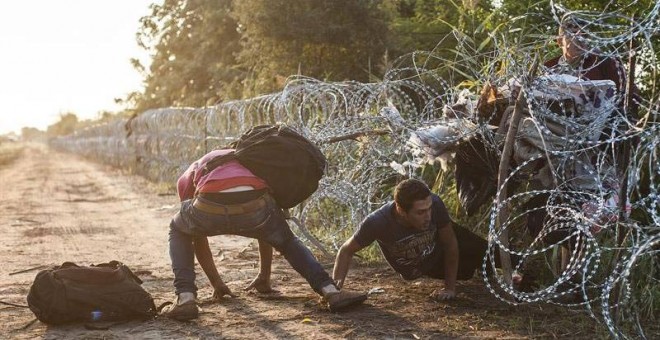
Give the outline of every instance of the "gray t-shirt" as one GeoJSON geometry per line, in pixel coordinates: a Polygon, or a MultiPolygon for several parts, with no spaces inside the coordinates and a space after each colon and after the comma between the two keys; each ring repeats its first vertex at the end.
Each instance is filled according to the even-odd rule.
{"type": "Polygon", "coordinates": [[[394,214],[395,206],[394,202],[387,203],[377,210],[371,213],[361,224],[353,236],[354,240],[363,248],[369,245],[376,240],[385,258],[393,269],[407,279],[413,279],[422,276],[421,269],[424,265],[425,260],[429,259],[431,254],[438,251],[437,247],[438,229],[442,227],[450,227],[451,220],[444,204],[437,195],[432,194],[432,215],[429,229],[421,231],[406,227],[396,221],[394,214]]]}

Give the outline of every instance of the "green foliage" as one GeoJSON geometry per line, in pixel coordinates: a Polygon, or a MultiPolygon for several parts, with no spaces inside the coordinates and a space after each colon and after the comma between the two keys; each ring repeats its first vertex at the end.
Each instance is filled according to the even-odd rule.
{"type": "Polygon", "coordinates": [[[149,71],[137,60],[132,60],[134,67],[145,74],[145,91],[133,93],[120,101],[136,106],[139,112],[149,108],[171,106],[201,106],[223,100],[249,97],[281,89],[288,75],[299,74],[329,80],[368,80],[373,66],[385,52],[388,36],[387,26],[377,1],[317,1],[311,0],[277,1],[248,0],[242,1],[222,0],[177,1],[167,0],[162,5],[152,4],[152,14],[141,19],[141,27],[137,35],[139,44],[152,53],[153,59],[149,71]]]}
{"type": "Polygon", "coordinates": [[[371,71],[371,64],[380,59],[387,45],[387,28],[381,12],[374,1],[354,0],[321,1],[315,0],[245,0],[236,2],[234,12],[242,38],[242,49],[238,56],[238,61],[241,66],[249,70],[244,96],[254,95],[281,89],[284,81],[289,75],[298,74],[331,81],[353,80],[367,81],[371,71]]]}
{"type": "Polygon", "coordinates": [[[427,165],[422,171],[422,176],[434,193],[441,197],[447,209],[452,220],[458,224],[486,238],[488,231],[488,218],[490,211],[490,205],[486,205],[472,216],[468,216],[461,204],[458,195],[455,178],[452,171],[444,171],[436,165],[427,165]]]}
{"type": "MultiPolygon", "coordinates": [[[[147,69],[137,60],[132,60],[133,66],[144,74],[145,89],[118,100],[138,112],[149,108],[173,106],[203,106],[230,99],[247,98],[281,89],[290,75],[298,74],[328,81],[358,80],[363,82],[378,79],[392,66],[390,61],[414,51],[432,51],[434,57],[421,60],[425,54],[417,54],[417,60],[405,59],[411,64],[422,62],[452,84],[468,81],[469,86],[479,85],[490,74],[507,67],[508,59],[498,60],[498,55],[523,58],[514,50],[521,46],[536,46],[544,57],[559,52],[549,39],[556,31],[556,21],[563,13],[550,11],[551,0],[502,1],[464,0],[341,0],[334,1],[302,0],[185,1],[165,0],[162,5],[153,4],[151,14],[141,19],[141,28],[137,33],[138,43],[153,55],[151,66],[147,69]]],[[[561,5],[572,10],[588,10],[597,13],[616,10],[625,15],[643,16],[649,9],[653,0],[637,1],[634,6],[595,0],[577,1],[562,1],[561,5]]],[[[654,62],[654,53],[640,54],[640,62],[648,66],[654,62]]],[[[652,91],[651,74],[640,75],[645,85],[642,89],[652,91]]],[[[660,50],[655,41],[655,52],[660,50]]]]}
{"type": "MultiPolygon", "coordinates": [[[[237,94],[241,92],[236,89],[236,83],[241,79],[245,78],[244,71],[238,67],[235,56],[239,49],[239,36],[236,22],[231,16],[232,0],[184,1],[166,0],[162,5],[152,4],[152,15],[141,18],[141,29],[137,34],[139,44],[153,53],[153,58],[149,71],[145,76],[145,91],[141,94],[131,94],[126,100],[137,104],[137,112],[150,108],[173,106],[201,106],[214,103],[219,100],[228,99],[227,94],[237,94]]],[[[139,71],[144,68],[134,59],[134,65],[139,71]]]]}
{"type": "MultiPolygon", "coordinates": [[[[304,223],[309,230],[322,244],[332,246],[328,251],[335,254],[341,245],[353,235],[358,226],[350,221],[351,213],[348,207],[341,202],[330,198],[322,198],[313,210],[307,210],[304,223]]],[[[383,263],[384,259],[376,242],[357,253],[356,257],[361,262],[366,264],[383,263]]]]}
{"type": "Polygon", "coordinates": [[[364,248],[354,255],[356,259],[360,264],[370,265],[375,264],[382,264],[387,263],[385,259],[380,248],[376,242],[375,242],[370,245],[364,248]]]}
{"type": "Polygon", "coordinates": [[[660,256],[657,251],[658,247],[656,246],[656,252],[650,252],[645,256],[638,258],[631,271],[629,279],[633,289],[636,294],[632,296],[633,302],[630,306],[635,309],[635,313],[645,320],[655,320],[659,317],[660,307],[660,256]]]}
{"type": "Polygon", "coordinates": [[[289,75],[298,74],[331,81],[353,80],[369,81],[382,75],[389,67],[387,60],[417,50],[434,50],[449,59],[455,56],[456,39],[446,39],[451,32],[472,32],[470,39],[481,42],[490,18],[490,3],[486,1],[445,2],[436,0],[328,1],[307,0],[275,1],[254,0],[234,1],[229,0],[217,1],[203,0],[186,2],[167,0],[161,5],[153,4],[151,15],[141,18],[141,27],[137,35],[139,44],[153,54],[153,60],[148,70],[137,60],[132,60],[134,67],[144,73],[145,91],[131,93],[120,101],[132,106],[139,112],[149,108],[172,106],[201,106],[221,100],[250,97],[267,92],[280,90],[289,75]]]}
{"type": "Polygon", "coordinates": [[[398,68],[424,65],[425,69],[433,70],[437,78],[443,79],[452,84],[476,84],[489,72],[487,68],[489,60],[493,58],[492,54],[494,47],[489,35],[498,29],[498,21],[489,1],[386,1],[387,8],[394,12],[391,27],[393,33],[391,50],[397,55],[405,54],[414,51],[426,51],[430,53],[415,53],[414,58],[399,59],[400,63],[394,66],[398,68]],[[481,78],[475,75],[482,74],[481,78]]]}

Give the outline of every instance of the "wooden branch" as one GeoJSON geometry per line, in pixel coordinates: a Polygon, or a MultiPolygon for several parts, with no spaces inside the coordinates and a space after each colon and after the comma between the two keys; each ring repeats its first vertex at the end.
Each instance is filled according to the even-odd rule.
{"type": "Polygon", "coordinates": [[[345,135],[332,137],[322,141],[318,144],[329,144],[338,142],[346,140],[356,140],[360,137],[369,136],[374,136],[387,135],[391,133],[391,130],[381,129],[377,129],[374,130],[361,131],[345,135]]]}
{"type": "Polygon", "coordinates": [[[38,266],[32,267],[27,269],[14,272],[8,274],[10,275],[10,276],[35,270],[43,269],[48,267],[48,265],[40,265],[38,266]]]}
{"type": "MultiPolygon", "coordinates": [[[[623,143],[621,157],[623,160],[623,171],[619,194],[619,221],[623,221],[626,217],[626,208],[628,201],[627,195],[628,165],[630,154],[630,141],[626,138],[623,143]]],[[[635,86],[634,83],[635,78],[636,58],[634,51],[635,46],[634,39],[630,39],[630,53],[628,63],[629,68],[626,87],[626,96],[624,100],[624,112],[627,116],[630,113],[636,114],[635,110],[636,106],[632,104],[635,86]]],[[[617,247],[621,246],[625,237],[621,235],[621,227],[619,224],[619,233],[617,241],[617,247]]]]}
{"type": "MultiPolygon", "coordinates": [[[[498,184],[499,192],[496,199],[496,207],[499,207],[504,200],[508,197],[507,187],[504,182],[509,175],[510,165],[510,160],[513,153],[514,144],[525,103],[525,96],[522,86],[517,97],[515,104],[513,113],[511,117],[499,166],[498,179],[498,184]]],[[[502,229],[499,238],[501,246],[499,250],[500,258],[505,282],[510,285],[512,282],[512,268],[510,254],[504,249],[509,247],[508,229],[502,229]]],[[[507,206],[502,206],[496,221],[496,227],[502,228],[502,224],[508,219],[509,213],[507,206]]],[[[537,58],[532,65],[527,81],[529,81],[534,78],[539,62],[537,58]]]]}
{"type": "MultiPolygon", "coordinates": [[[[624,171],[621,177],[620,187],[618,195],[619,199],[618,206],[619,210],[616,231],[617,239],[616,244],[617,250],[612,265],[616,266],[620,259],[622,246],[628,233],[621,224],[626,218],[626,207],[628,203],[628,199],[627,195],[628,189],[628,163],[630,159],[631,147],[630,140],[626,139],[622,143],[622,150],[620,155],[623,163],[619,163],[614,166],[624,171]]],[[[631,38],[629,47],[628,74],[626,86],[626,95],[624,99],[624,114],[629,115],[630,110],[634,110],[636,106],[632,104],[633,96],[635,68],[636,68],[635,43],[633,38],[631,38]]],[[[614,307],[615,323],[619,323],[619,317],[620,281],[615,284],[612,298],[614,307]]]]}

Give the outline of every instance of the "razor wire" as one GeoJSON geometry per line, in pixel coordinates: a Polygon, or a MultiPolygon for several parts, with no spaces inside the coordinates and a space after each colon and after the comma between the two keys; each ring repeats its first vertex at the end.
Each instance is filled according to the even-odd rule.
{"type": "MultiPolygon", "coordinates": [[[[656,93],[639,103],[639,121],[633,121],[622,109],[625,98],[621,96],[612,99],[610,108],[583,110],[590,114],[572,117],[567,108],[551,111],[543,95],[550,96],[548,83],[537,80],[524,85],[528,116],[521,124],[536,131],[545,147],[538,153],[518,162],[498,192],[513,182],[530,179],[529,169],[536,161],[544,159],[550,164],[552,185],[528,185],[526,190],[520,190],[491,209],[489,252],[484,263],[495,264],[496,251],[506,246],[499,242],[499,236],[507,229],[518,232],[525,219],[540,209],[547,211],[539,235],[522,247],[510,246],[504,250],[523,259],[513,268],[524,273],[527,265],[540,258],[547,262],[562,245],[572,244],[567,263],[555,268],[554,279],[529,292],[516,291],[515,282],[509,283],[500,275],[485,280],[494,295],[512,304],[543,301],[570,306],[583,306],[617,338],[629,338],[631,332],[646,338],[642,319],[653,320],[657,315],[657,300],[660,264],[658,253],[659,217],[660,209],[657,193],[658,167],[658,98],[656,93]],[[543,195],[547,196],[547,204],[542,207],[528,208],[524,203],[543,195]],[[517,207],[507,220],[497,223],[498,216],[504,207],[517,207]],[[551,130],[553,123],[562,121],[566,131],[559,135],[551,130]],[[620,152],[627,142],[632,149],[628,158],[620,152]],[[547,242],[550,235],[559,231],[562,239],[547,242]],[[611,129],[603,139],[601,133],[611,129]],[[585,181],[592,184],[585,190],[585,181]],[[626,323],[631,328],[621,327],[626,323]],[[622,200],[628,204],[618,204],[622,200]]],[[[581,21],[581,38],[590,48],[588,52],[605,58],[626,59],[632,54],[641,55],[653,50],[652,37],[658,34],[658,1],[640,18],[626,18],[619,12],[570,12],[581,21]],[[644,42],[630,48],[631,38],[644,42]]],[[[651,57],[636,75],[656,73],[657,61],[651,57]]],[[[557,12],[567,10],[554,1],[553,14],[558,26],[560,16],[557,12]]],[[[617,92],[622,93],[625,88],[623,83],[617,92]]]]}
{"type": "MultiPolygon", "coordinates": [[[[95,126],[52,141],[57,147],[139,173],[154,180],[173,183],[190,163],[209,151],[229,144],[254,125],[285,122],[317,144],[328,159],[328,168],[315,194],[291,212],[325,244],[337,249],[367,215],[390,199],[389,190],[402,176],[418,177],[423,164],[438,157],[450,158],[464,141],[478,139],[494,154],[501,157],[503,134],[491,124],[493,116],[477,116],[481,97],[474,88],[457,83],[467,77],[492,86],[511,99],[516,91],[525,92],[523,131],[532,135],[544,146],[514,160],[503,187],[510,185],[517,187],[507,198],[491,207],[488,220],[489,248],[484,260],[483,274],[485,283],[494,295],[510,304],[545,302],[586,309],[616,337],[646,336],[642,320],[657,317],[656,302],[660,277],[660,112],[660,96],[653,90],[650,98],[640,98],[637,121],[621,110],[624,105],[623,86],[600,107],[581,107],[581,115],[571,115],[568,107],[550,108],[548,97],[570,90],[560,78],[544,77],[524,81],[532,60],[523,55],[539,56],[539,46],[554,39],[548,34],[535,43],[502,33],[489,35],[495,51],[483,52],[459,33],[447,38],[457,40],[456,59],[435,51],[414,53],[399,59],[379,83],[327,82],[300,76],[290,77],[282,91],[248,99],[230,101],[203,108],[164,108],[145,111],[132,120],[120,120],[95,126]],[[496,253],[502,250],[521,259],[514,264],[514,270],[525,275],[530,266],[546,266],[553,274],[532,291],[522,291],[499,272],[487,277],[486,265],[495,265],[496,253]],[[524,230],[529,218],[543,209],[545,218],[535,236],[524,230]],[[519,241],[505,247],[498,238],[506,229],[519,241]],[[556,264],[562,248],[568,249],[567,263],[556,264]],[[497,220],[505,206],[513,209],[506,220],[497,220]],[[546,204],[529,208],[529,201],[542,197],[546,204]],[[620,154],[626,143],[631,146],[628,158],[620,154]],[[557,126],[567,129],[557,134],[557,126]],[[579,300],[566,299],[578,295],[579,300]]],[[[626,62],[631,54],[648,57],[638,65],[637,74],[654,78],[658,68],[653,43],[660,32],[660,2],[651,2],[647,10],[633,18],[626,11],[630,6],[605,3],[601,11],[571,11],[559,1],[551,1],[552,22],[544,23],[557,27],[564,14],[569,12],[581,22],[581,37],[589,47],[589,53],[626,62]],[[631,50],[630,39],[639,41],[631,50]]],[[[519,134],[517,140],[524,140],[525,134],[519,134]]]]}

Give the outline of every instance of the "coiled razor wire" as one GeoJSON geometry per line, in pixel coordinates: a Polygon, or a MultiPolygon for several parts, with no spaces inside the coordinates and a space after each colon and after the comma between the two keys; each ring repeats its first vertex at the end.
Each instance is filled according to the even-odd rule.
{"type": "MultiPolygon", "coordinates": [[[[491,208],[488,226],[489,249],[484,259],[483,280],[494,295],[510,304],[545,302],[586,309],[616,337],[647,336],[644,325],[657,316],[660,274],[660,130],[659,95],[652,89],[650,98],[642,98],[638,105],[639,120],[632,120],[623,109],[622,87],[603,107],[583,109],[581,115],[571,115],[568,108],[548,109],[549,87],[563,91],[561,81],[542,77],[525,81],[532,61],[524,56],[539,56],[539,46],[554,40],[554,33],[531,43],[515,37],[514,20],[509,31],[489,35],[495,50],[484,52],[459,32],[445,38],[457,40],[456,57],[450,58],[441,51],[417,52],[398,60],[380,83],[329,82],[298,76],[289,78],[283,91],[244,100],[234,100],[203,108],[165,108],[149,110],[132,119],[101,124],[52,141],[54,146],[136,172],[154,180],[173,183],[191,162],[211,150],[228,144],[254,125],[285,122],[319,145],[328,159],[328,169],[315,194],[291,212],[314,232],[323,244],[337,249],[366,215],[391,198],[387,191],[403,176],[418,177],[424,162],[456,153],[458,144],[479,138],[493,154],[502,156],[503,132],[489,123],[493,117],[478,116],[479,93],[461,82],[467,78],[499,89],[523,91],[525,112],[517,142],[532,134],[543,147],[515,160],[502,187],[516,183],[517,189],[491,208]],[[486,265],[494,265],[496,255],[502,250],[515,258],[513,271],[524,274],[545,265],[554,274],[533,290],[522,290],[500,272],[486,276],[486,265]],[[532,236],[523,229],[528,217],[543,210],[545,218],[537,235],[532,236]],[[505,230],[521,241],[505,245],[498,240],[505,230]],[[569,249],[565,265],[555,264],[561,248],[569,249]],[[541,197],[548,198],[543,206],[529,207],[526,203],[541,197]],[[538,162],[546,162],[544,183],[536,171],[538,162]],[[505,206],[513,212],[504,220],[497,222],[505,206]],[[620,151],[627,142],[631,146],[629,157],[623,157],[620,151]],[[569,132],[557,135],[557,122],[569,132]]],[[[659,2],[650,3],[646,10],[633,16],[627,11],[639,1],[617,6],[608,1],[600,11],[570,12],[582,24],[581,35],[593,53],[625,62],[632,53],[647,58],[638,64],[636,74],[654,78],[657,67],[653,43],[660,33],[659,2]],[[632,38],[639,43],[631,48],[629,42],[632,38]]],[[[559,1],[551,1],[552,22],[543,23],[556,27],[568,9],[559,1]]]]}

